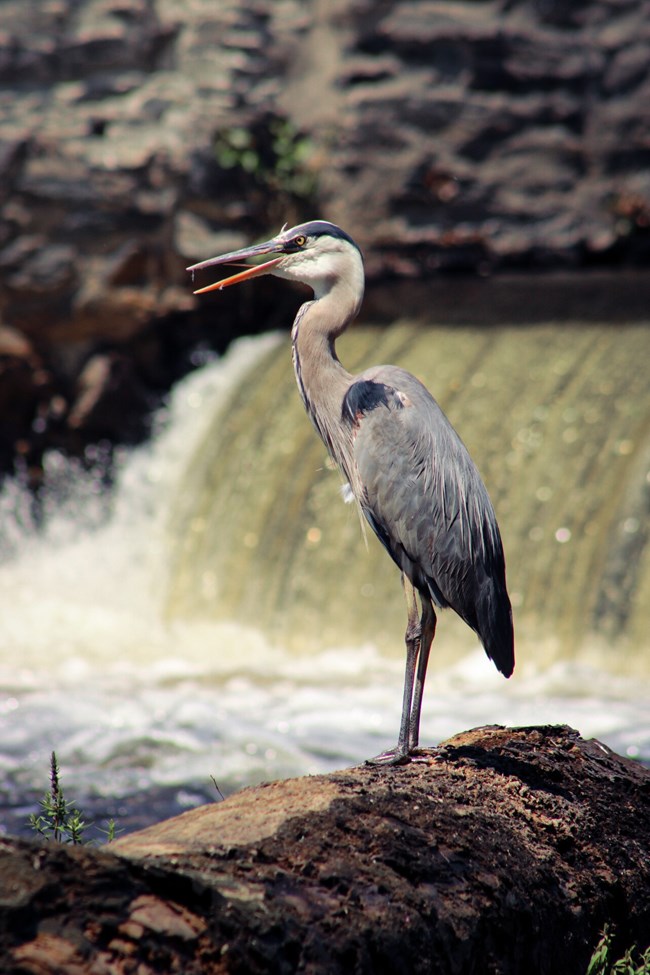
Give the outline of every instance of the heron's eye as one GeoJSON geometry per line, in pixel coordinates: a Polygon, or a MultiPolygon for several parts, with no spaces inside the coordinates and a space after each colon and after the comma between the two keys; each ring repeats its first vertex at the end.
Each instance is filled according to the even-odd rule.
{"type": "Polygon", "coordinates": [[[293,240],[293,244],[299,247],[303,247],[305,245],[307,238],[303,235],[297,235],[293,240]]]}

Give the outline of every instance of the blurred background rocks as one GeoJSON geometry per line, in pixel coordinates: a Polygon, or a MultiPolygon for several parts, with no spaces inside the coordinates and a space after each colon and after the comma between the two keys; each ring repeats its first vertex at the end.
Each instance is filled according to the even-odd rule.
{"type": "Polygon", "coordinates": [[[301,220],[322,217],[344,225],[365,251],[370,284],[367,314],[387,305],[374,297],[391,280],[401,309],[440,317],[495,318],[512,292],[533,317],[535,300],[552,294],[579,307],[602,300],[613,317],[643,314],[649,291],[644,274],[650,259],[650,4],[644,0],[437,0],[247,0],[3,0],[0,14],[0,469],[20,471],[37,486],[43,451],[52,445],[83,457],[90,444],[134,443],[147,434],[150,412],[177,377],[244,331],[287,326],[297,303],[295,294],[263,281],[213,302],[194,299],[185,266],[301,220]],[[485,290],[458,288],[459,275],[493,281],[495,300],[485,302],[485,290]]]}

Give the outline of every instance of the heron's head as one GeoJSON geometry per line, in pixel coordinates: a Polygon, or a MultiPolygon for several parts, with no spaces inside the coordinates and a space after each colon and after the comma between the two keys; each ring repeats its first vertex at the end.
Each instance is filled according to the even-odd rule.
{"type": "Polygon", "coordinates": [[[259,264],[247,265],[244,270],[209,286],[197,290],[195,294],[221,289],[264,274],[270,274],[306,284],[313,289],[316,298],[323,297],[335,284],[344,281],[361,297],[364,284],[363,263],[359,249],[352,239],[340,228],[326,221],[313,221],[288,229],[284,229],[271,240],[201,262],[190,267],[186,270],[193,271],[224,264],[234,264],[264,255],[273,255],[271,259],[259,264]]]}

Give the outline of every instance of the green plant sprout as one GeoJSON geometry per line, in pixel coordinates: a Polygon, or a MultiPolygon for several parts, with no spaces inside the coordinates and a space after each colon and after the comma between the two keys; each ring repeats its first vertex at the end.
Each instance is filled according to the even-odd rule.
{"type": "Polygon", "coordinates": [[[646,948],[643,954],[639,954],[636,944],[626,950],[624,956],[614,962],[611,957],[614,934],[613,928],[606,924],[588,966],[586,975],[650,975],[650,947],[646,948]]]}
{"type": "MultiPolygon", "coordinates": [[[[47,840],[77,845],[88,842],[84,838],[84,834],[93,824],[85,820],[73,801],[65,799],[60,779],[60,771],[55,751],[52,751],[50,762],[50,788],[40,801],[41,814],[31,813],[29,819],[29,825],[38,834],[47,840]]],[[[110,843],[115,839],[117,832],[115,821],[110,818],[105,829],[98,830],[106,835],[106,841],[110,843]]]]}

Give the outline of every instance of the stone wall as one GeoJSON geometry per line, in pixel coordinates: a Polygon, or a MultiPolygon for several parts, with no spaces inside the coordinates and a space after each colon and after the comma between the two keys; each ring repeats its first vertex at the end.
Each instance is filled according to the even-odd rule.
{"type": "Polygon", "coordinates": [[[650,4],[647,0],[459,0],[452,2],[370,0],[6,0],[0,6],[0,468],[11,468],[16,453],[36,473],[43,448],[54,444],[79,453],[90,440],[135,440],[146,432],[146,411],[191,362],[200,343],[223,347],[234,333],[289,322],[296,299],[260,282],[252,295],[223,298],[216,336],[214,304],[192,298],[184,266],[303,218],[326,217],[343,225],[364,247],[370,281],[426,279],[449,270],[493,276],[509,271],[647,266],[650,251],[650,4]]]}

